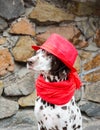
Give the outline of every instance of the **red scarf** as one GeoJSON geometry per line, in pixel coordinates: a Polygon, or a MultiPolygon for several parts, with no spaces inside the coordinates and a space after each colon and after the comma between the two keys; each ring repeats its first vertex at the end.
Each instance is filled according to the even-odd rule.
{"type": "Polygon", "coordinates": [[[39,96],[46,101],[53,104],[59,105],[63,105],[69,102],[74,94],[75,90],[80,88],[81,84],[81,83],[78,76],[76,72],[74,73],[70,73],[69,76],[68,80],[64,81],[56,82],[46,82],[43,78],[42,76],[38,76],[40,77],[38,78],[36,83],[37,95],[39,96]]]}

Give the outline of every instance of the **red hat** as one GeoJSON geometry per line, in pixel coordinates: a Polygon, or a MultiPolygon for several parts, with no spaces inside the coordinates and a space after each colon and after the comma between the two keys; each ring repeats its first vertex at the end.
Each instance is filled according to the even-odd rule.
{"type": "Polygon", "coordinates": [[[59,58],[63,63],[73,71],[77,71],[76,70],[73,66],[75,61],[78,54],[77,50],[75,48],[72,43],[67,40],[61,36],[57,34],[56,35],[55,33],[51,35],[46,41],[45,43],[44,41],[44,44],[40,46],[32,46],[32,48],[36,50],[40,49],[40,48],[45,50],[59,58]]]}

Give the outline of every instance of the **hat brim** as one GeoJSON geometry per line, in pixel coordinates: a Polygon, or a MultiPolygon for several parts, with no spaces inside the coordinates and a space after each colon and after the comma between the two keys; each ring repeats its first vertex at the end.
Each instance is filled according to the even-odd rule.
{"type": "Polygon", "coordinates": [[[41,48],[38,46],[32,46],[33,49],[37,51],[38,50],[41,48]]]}

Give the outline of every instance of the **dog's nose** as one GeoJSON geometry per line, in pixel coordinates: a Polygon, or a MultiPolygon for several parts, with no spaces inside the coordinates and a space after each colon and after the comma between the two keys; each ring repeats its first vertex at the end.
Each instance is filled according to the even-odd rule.
{"type": "Polygon", "coordinates": [[[28,60],[27,63],[28,65],[32,65],[34,63],[30,60],[28,60]]]}

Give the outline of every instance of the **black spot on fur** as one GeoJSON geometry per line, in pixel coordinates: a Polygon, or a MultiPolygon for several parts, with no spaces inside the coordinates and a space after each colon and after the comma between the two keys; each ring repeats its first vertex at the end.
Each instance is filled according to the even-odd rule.
{"type": "Polygon", "coordinates": [[[65,120],[66,128],[68,125],[67,120],[66,122],[65,120]]]}
{"type": "Polygon", "coordinates": [[[45,127],[41,127],[40,130],[47,130],[47,128],[45,127]]]}
{"type": "Polygon", "coordinates": [[[47,79],[50,81],[48,82],[52,82],[50,76],[47,76],[47,79]]]}
{"type": "Polygon", "coordinates": [[[77,112],[79,112],[79,109],[77,109],[77,112]]]}
{"type": "Polygon", "coordinates": [[[40,123],[43,125],[43,121],[41,119],[40,123]]]}
{"type": "Polygon", "coordinates": [[[67,110],[67,106],[64,106],[60,108],[64,109],[62,110],[67,110]]]}
{"type": "Polygon", "coordinates": [[[82,126],[78,125],[77,127],[75,123],[73,126],[73,130],[76,130],[80,128],[82,126]]]}
{"type": "Polygon", "coordinates": [[[76,124],[74,124],[73,127],[74,129],[76,126],[76,124]]]}
{"type": "Polygon", "coordinates": [[[43,104],[46,104],[46,102],[47,101],[43,100],[43,104]]]}
{"type": "Polygon", "coordinates": [[[80,128],[81,126],[79,124],[77,128],[80,128]]]}
{"type": "Polygon", "coordinates": [[[74,117],[74,121],[76,118],[76,114],[74,117]]]}
{"type": "Polygon", "coordinates": [[[67,127],[63,127],[63,129],[61,130],[67,130],[67,127]]]}
{"type": "Polygon", "coordinates": [[[60,116],[61,115],[57,114],[57,117],[60,118],[60,116]]]}
{"type": "Polygon", "coordinates": [[[45,120],[47,120],[47,117],[45,117],[45,120]]]}
{"type": "Polygon", "coordinates": [[[74,106],[74,102],[72,102],[73,107],[74,106]]]}
{"type": "Polygon", "coordinates": [[[47,106],[49,106],[51,104],[47,102],[47,106]]]}
{"type": "Polygon", "coordinates": [[[46,101],[42,99],[41,98],[41,101],[45,106],[46,102],[46,101]]]}
{"type": "Polygon", "coordinates": [[[38,123],[39,124],[40,124],[39,120],[38,123]]]}
{"type": "Polygon", "coordinates": [[[54,104],[50,104],[50,105],[54,110],[55,106],[54,104]]]}
{"type": "Polygon", "coordinates": [[[71,111],[72,115],[74,112],[72,109],[71,111]]]}
{"type": "Polygon", "coordinates": [[[56,130],[59,130],[57,125],[56,127],[55,125],[56,130]]]}
{"type": "Polygon", "coordinates": [[[43,106],[40,106],[40,110],[43,110],[43,106]]]}

